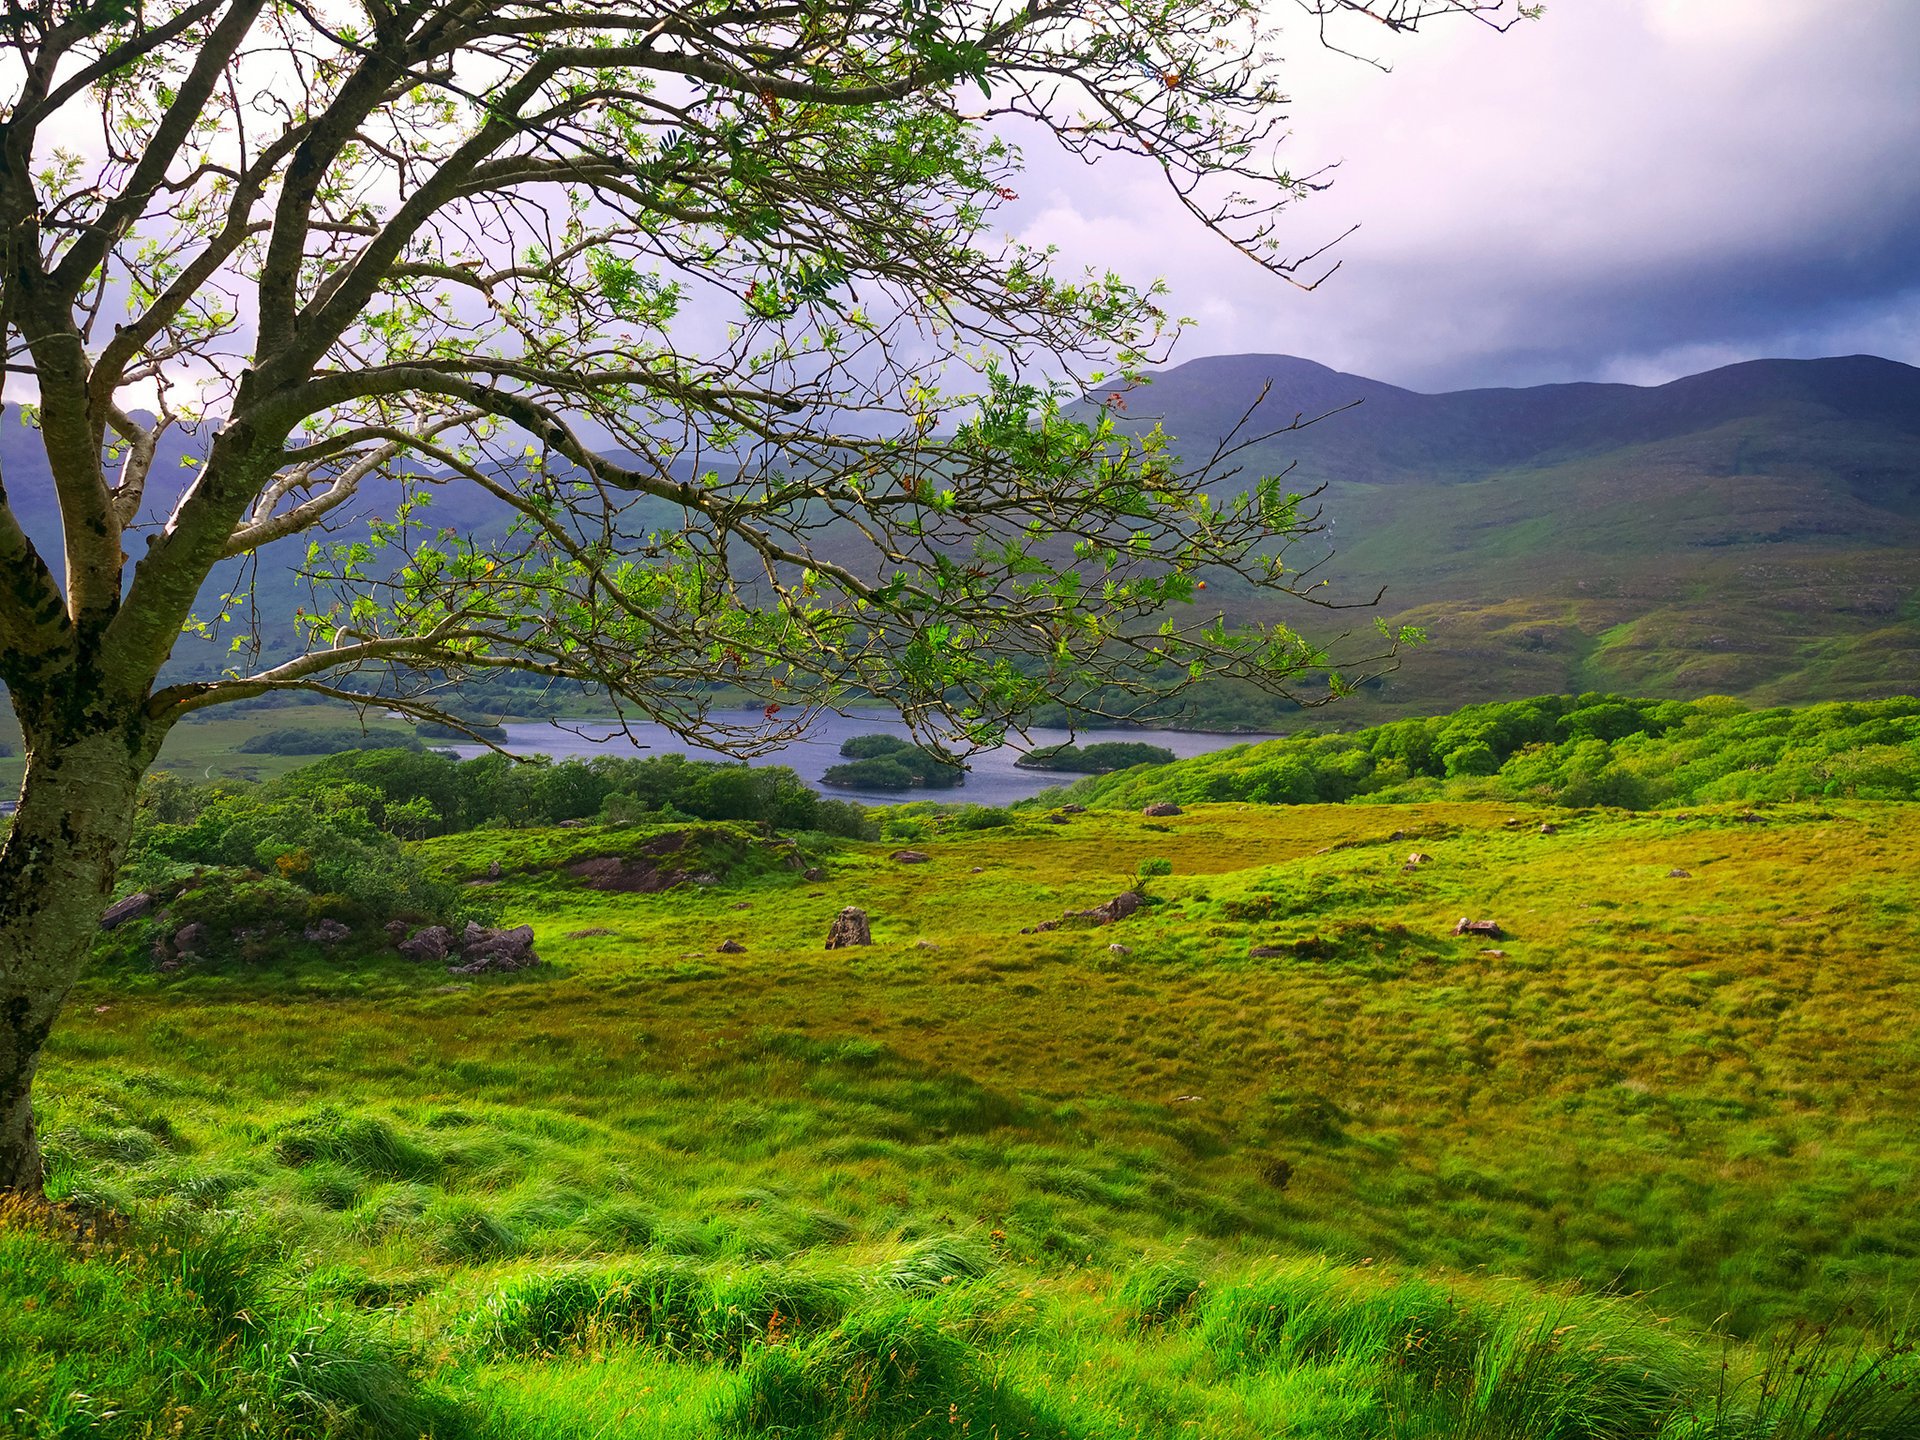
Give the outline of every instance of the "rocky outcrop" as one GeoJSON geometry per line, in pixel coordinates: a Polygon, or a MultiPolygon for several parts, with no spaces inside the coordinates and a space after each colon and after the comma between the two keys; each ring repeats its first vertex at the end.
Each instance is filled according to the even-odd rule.
{"type": "Polygon", "coordinates": [[[179,927],[169,934],[164,931],[154,939],[152,946],[153,957],[162,970],[171,970],[188,961],[198,959],[204,954],[209,935],[208,928],[202,923],[194,922],[179,927]]]}
{"type": "Polygon", "coordinates": [[[1021,930],[1022,934],[1041,933],[1059,929],[1065,926],[1102,926],[1118,922],[1138,912],[1144,900],[1137,890],[1128,890],[1097,906],[1081,910],[1071,910],[1064,912],[1060,919],[1045,921],[1021,930]]]}
{"type": "Polygon", "coordinates": [[[408,938],[399,942],[396,947],[406,958],[422,963],[434,963],[446,959],[452,947],[452,935],[445,927],[436,925],[421,929],[408,938]]]}
{"type": "Polygon", "coordinates": [[[685,857],[694,864],[672,862],[688,848],[693,837],[686,831],[671,831],[653,837],[630,854],[591,856],[571,862],[564,869],[592,889],[623,893],[657,893],[696,880],[698,855],[685,857]]]}
{"type": "Polygon", "coordinates": [[[450,974],[463,975],[516,971],[536,966],[541,963],[534,951],[534,933],[531,926],[523,925],[509,929],[488,929],[470,921],[460,939],[462,964],[447,967],[450,974]]]}
{"type": "Polygon", "coordinates": [[[119,901],[107,908],[100,919],[100,930],[109,931],[127,921],[141,917],[150,911],[154,902],[154,896],[147,892],[138,892],[119,901]]]}
{"type": "Polygon", "coordinates": [[[1461,916],[1452,932],[1455,937],[1474,936],[1496,939],[1503,938],[1504,932],[1499,923],[1492,920],[1476,920],[1461,916]]]}
{"type": "Polygon", "coordinates": [[[931,860],[931,856],[925,852],[911,849],[902,849],[891,853],[889,858],[898,863],[905,864],[920,864],[927,863],[931,860]]]}
{"type": "Polygon", "coordinates": [[[746,946],[731,938],[724,941],[716,947],[717,952],[731,954],[745,953],[746,946]]]}
{"type": "Polygon", "coordinates": [[[303,929],[303,937],[307,942],[325,945],[333,945],[350,937],[352,933],[351,928],[338,920],[330,918],[324,918],[303,929]]]}
{"type": "Polygon", "coordinates": [[[869,946],[873,944],[869,919],[865,911],[857,907],[849,906],[842,909],[832,921],[824,946],[828,950],[858,946],[869,946]]]}
{"type": "Polygon", "coordinates": [[[1180,806],[1171,802],[1155,802],[1144,807],[1142,814],[1150,818],[1160,818],[1180,815],[1184,813],[1180,806]]]}

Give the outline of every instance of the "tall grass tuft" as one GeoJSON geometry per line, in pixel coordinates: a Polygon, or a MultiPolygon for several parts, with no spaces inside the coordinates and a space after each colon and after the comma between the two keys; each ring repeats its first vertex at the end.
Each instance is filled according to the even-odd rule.
{"type": "Polygon", "coordinates": [[[986,1276],[996,1267],[993,1257],[984,1245],[965,1235],[934,1236],[918,1243],[883,1267],[878,1278],[883,1285],[907,1294],[936,1292],[949,1285],[986,1276]]]}
{"type": "Polygon", "coordinates": [[[1162,1326],[1190,1312],[1202,1292],[1204,1281],[1197,1269],[1187,1261],[1175,1258],[1155,1262],[1136,1269],[1117,1288],[1115,1299],[1122,1317],[1131,1327],[1145,1329],[1162,1326]]]}
{"type": "Polygon", "coordinates": [[[421,1180],[433,1177],[441,1167],[439,1156],[397,1133],[391,1125],[372,1117],[348,1115],[333,1106],[324,1106],[277,1129],[274,1156],[289,1166],[302,1167],[321,1161],[331,1162],[365,1177],[390,1180],[421,1180]]]}
{"type": "Polygon", "coordinates": [[[833,1330],[805,1344],[756,1349],[743,1365],[738,1388],[723,1402],[715,1419],[723,1433],[744,1437],[778,1435],[912,1440],[935,1436],[1052,1437],[1066,1432],[1004,1383],[977,1352],[908,1297],[857,1312],[833,1330]]]}
{"type": "Polygon", "coordinates": [[[468,1327],[483,1353],[498,1356],[545,1354],[610,1342],[643,1343],[682,1355],[696,1348],[712,1303],[707,1284],[697,1269],[682,1262],[660,1261],[636,1268],[615,1270],[579,1268],[517,1278],[497,1292],[468,1327]]]}

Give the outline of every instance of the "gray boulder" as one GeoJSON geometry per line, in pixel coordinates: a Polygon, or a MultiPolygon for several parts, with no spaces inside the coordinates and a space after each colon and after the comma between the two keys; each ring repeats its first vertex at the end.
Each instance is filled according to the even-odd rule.
{"type": "Polygon", "coordinates": [[[446,958],[451,948],[451,934],[445,927],[437,925],[418,930],[409,938],[399,943],[397,947],[401,954],[417,962],[427,963],[438,962],[446,958]]]}
{"type": "Polygon", "coordinates": [[[536,966],[541,963],[534,951],[534,933],[531,926],[523,925],[509,929],[488,930],[470,921],[462,937],[462,964],[449,967],[449,973],[463,975],[515,971],[536,966]]]}
{"type": "Polygon", "coordinates": [[[306,927],[303,931],[303,938],[309,942],[327,945],[332,945],[349,937],[352,933],[350,927],[333,918],[324,918],[314,924],[306,927]]]}
{"type": "Polygon", "coordinates": [[[857,907],[847,906],[840,911],[831,924],[825,945],[828,950],[858,946],[869,946],[873,944],[867,912],[857,907]]]}
{"type": "Polygon", "coordinates": [[[151,909],[154,897],[148,892],[138,892],[119,901],[107,908],[100,919],[100,927],[103,931],[110,930],[127,921],[144,915],[151,909]]]}

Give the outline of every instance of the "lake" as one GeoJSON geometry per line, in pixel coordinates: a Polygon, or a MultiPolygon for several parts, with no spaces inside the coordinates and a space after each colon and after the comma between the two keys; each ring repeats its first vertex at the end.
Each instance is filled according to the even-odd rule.
{"type": "MultiPolygon", "coordinates": [[[[750,763],[787,765],[822,793],[878,806],[925,799],[1001,806],[1075,780],[1075,775],[1018,769],[1013,762],[1027,751],[1071,742],[1083,745],[1106,740],[1136,740],[1161,746],[1185,758],[1272,737],[1176,731],[1079,731],[1036,727],[1028,732],[1024,743],[978,752],[967,759],[968,775],[963,785],[949,790],[873,791],[822,785],[824,771],[841,762],[840,745],[853,736],[880,733],[908,736],[908,728],[897,716],[874,713],[820,715],[804,737],[750,763]]],[[[614,722],[568,721],[505,724],[507,750],[520,755],[543,754],[556,758],[681,754],[697,758],[727,758],[717,752],[695,747],[659,725],[636,722],[624,727],[614,722]]],[[[713,718],[720,723],[746,726],[763,723],[759,710],[713,711],[713,718]]],[[[465,757],[484,753],[481,746],[455,744],[446,747],[465,757]]]]}

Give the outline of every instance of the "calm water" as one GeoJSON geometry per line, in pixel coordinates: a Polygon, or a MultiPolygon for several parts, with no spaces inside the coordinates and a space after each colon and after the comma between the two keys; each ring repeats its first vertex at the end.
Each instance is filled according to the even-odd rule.
{"type": "MultiPolygon", "coordinates": [[[[909,734],[898,717],[873,713],[850,717],[833,714],[821,715],[805,737],[750,763],[787,765],[824,794],[854,799],[869,804],[895,804],[920,799],[1003,805],[1070,782],[1075,776],[1015,769],[1014,761],[1027,750],[1071,742],[1084,744],[1113,739],[1139,740],[1166,748],[1185,758],[1268,737],[1171,731],[1081,731],[1077,737],[1065,730],[1035,728],[1023,743],[981,752],[969,757],[967,781],[952,790],[884,792],[822,786],[821,775],[840,761],[839,746],[850,737],[874,733],[909,734]]],[[[660,726],[636,723],[626,729],[608,722],[508,723],[506,748],[517,754],[545,754],[555,758],[681,754],[701,758],[726,758],[691,745],[660,726]]],[[[748,726],[762,721],[759,710],[714,712],[716,722],[748,726]]],[[[448,747],[465,757],[483,752],[479,747],[455,744],[448,747]]]]}

